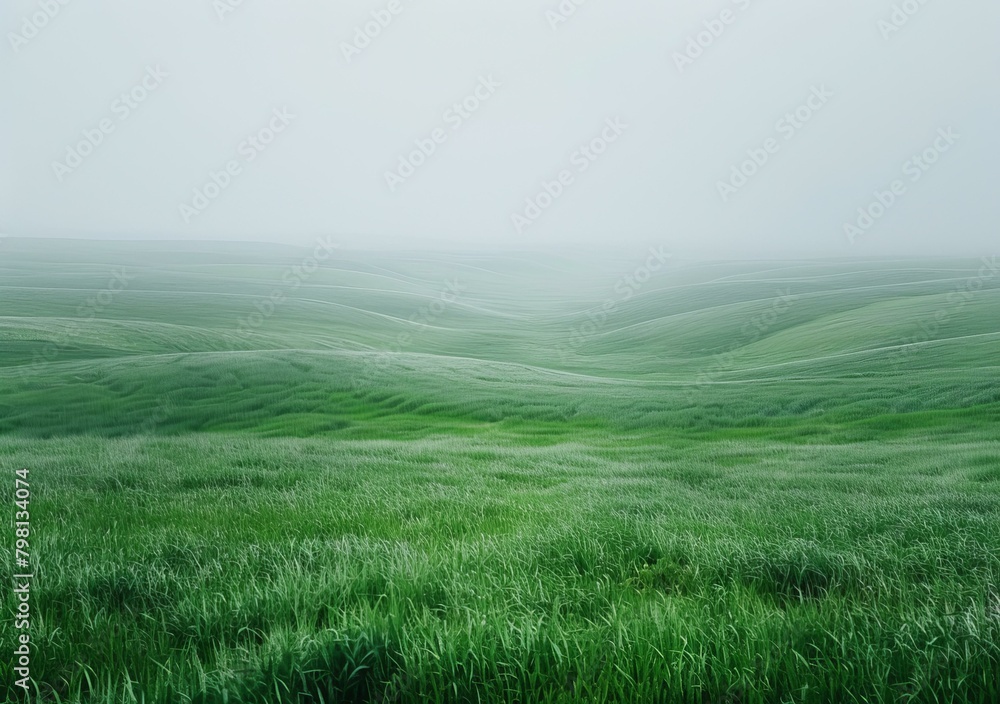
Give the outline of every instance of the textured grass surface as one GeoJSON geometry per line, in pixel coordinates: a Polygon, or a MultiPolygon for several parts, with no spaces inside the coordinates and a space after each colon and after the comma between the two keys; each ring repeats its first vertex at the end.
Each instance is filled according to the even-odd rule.
{"type": "MultiPolygon", "coordinates": [[[[629,701],[669,702],[998,701],[1000,696],[1000,392],[996,380],[1000,335],[1000,277],[976,261],[867,261],[670,265],[639,286],[622,285],[649,257],[342,255],[303,279],[295,271],[309,253],[203,245],[194,254],[158,245],[69,244],[57,253],[7,240],[0,269],[0,453],[7,468],[31,467],[33,551],[39,558],[33,617],[33,674],[40,700],[96,702],[629,701]],[[278,289],[286,296],[248,335],[245,322],[278,289]],[[129,277],[124,291],[101,294],[116,271],[129,277]]],[[[11,673],[2,659],[0,686],[12,697],[11,673]]],[[[10,544],[4,542],[3,569],[10,577],[10,544]]]]}

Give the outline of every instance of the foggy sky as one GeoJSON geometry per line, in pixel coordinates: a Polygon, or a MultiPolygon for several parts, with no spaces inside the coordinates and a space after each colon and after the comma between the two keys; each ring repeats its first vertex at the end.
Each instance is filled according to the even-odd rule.
{"type": "Polygon", "coordinates": [[[748,256],[995,254],[1000,207],[996,194],[1000,115],[1000,5],[990,0],[736,0],[649,2],[546,0],[373,0],[339,3],[298,0],[175,0],[159,3],[69,0],[6,0],[0,7],[0,234],[24,236],[262,240],[302,244],[319,235],[332,235],[345,247],[526,247],[658,242],[677,252],[726,258],[748,256]],[[434,151],[403,180],[388,177],[420,144],[434,151]],[[745,182],[732,172],[754,156],[767,159],[745,182]],[[380,17],[385,26],[364,46],[365,25],[380,17]],[[201,202],[194,194],[214,181],[220,194],[201,202]],[[525,200],[548,203],[532,221],[525,200]],[[76,149],[88,134],[97,147],[76,149]]]}

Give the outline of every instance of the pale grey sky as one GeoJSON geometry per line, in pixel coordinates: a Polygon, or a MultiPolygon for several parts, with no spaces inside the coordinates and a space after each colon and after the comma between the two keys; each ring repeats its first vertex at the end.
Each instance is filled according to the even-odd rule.
{"type": "Polygon", "coordinates": [[[342,3],[295,0],[173,0],[168,3],[66,0],[5,0],[0,9],[0,166],[0,232],[7,235],[262,240],[303,244],[318,235],[332,235],[345,246],[514,247],[658,242],[680,253],[723,257],[828,255],[995,254],[1000,203],[996,196],[1000,114],[1000,5],[993,0],[677,0],[669,3],[586,0],[370,0],[342,3]]]}

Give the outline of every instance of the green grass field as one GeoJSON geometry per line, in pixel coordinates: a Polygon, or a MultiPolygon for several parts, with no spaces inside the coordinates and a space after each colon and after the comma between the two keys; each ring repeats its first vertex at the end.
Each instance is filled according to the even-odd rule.
{"type": "MultiPolygon", "coordinates": [[[[0,443],[11,526],[0,550],[6,583],[13,582],[14,470],[30,468],[33,583],[31,620],[33,700],[48,702],[326,702],[664,702],[749,704],[774,702],[999,702],[1000,671],[1000,272],[993,261],[912,259],[687,263],[671,261],[649,274],[650,255],[335,253],[314,269],[309,251],[269,245],[7,241],[0,244],[0,443]]],[[[12,667],[14,594],[5,590],[0,695],[20,699],[12,667]]]]}

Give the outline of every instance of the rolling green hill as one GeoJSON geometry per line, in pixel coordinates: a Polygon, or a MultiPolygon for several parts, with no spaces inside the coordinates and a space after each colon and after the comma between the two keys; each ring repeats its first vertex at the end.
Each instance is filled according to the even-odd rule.
{"type": "Polygon", "coordinates": [[[372,421],[433,431],[438,421],[469,426],[557,420],[625,430],[657,424],[662,430],[765,425],[837,425],[893,414],[963,413],[975,407],[985,419],[996,420],[1000,394],[991,380],[1000,351],[1000,274],[979,261],[885,261],[667,265],[643,283],[625,283],[649,258],[640,251],[633,261],[546,256],[341,254],[307,274],[309,252],[267,247],[253,255],[236,246],[218,244],[193,253],[165,245],[131,245],[118,254],[69,242],[43,267],[38,244],[8,239],[5,247],[0,328],[0,383],[4,392],[0,430],[49,436],[85,432],[127,434],[145,425],[156,408],[155,432],[236,429],[301,436],[321,432],[367,433],[372,421]],[[107,290],[117,274],[122,291],[107,290]]]}
{"type": "MultiPolygon", "coordinates": [[[[251,244],[74,242],[6,239],[0,245],[0,451],[5,467],[30,469],[33,567],[32,679],[36,702],[691,702],[1000,702],[1000,272],[978,260],[669,262],[650,273],[651,254],[336,252],[318,264],[309,249],[251,244]]],[[[0,660],[0,691],[14,698],[14,672],[0,660]]],[[[13,580],[11,541],[3,541],[3,579],[13,580]]]]}

